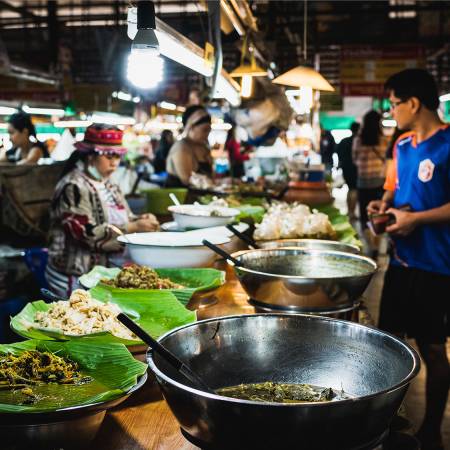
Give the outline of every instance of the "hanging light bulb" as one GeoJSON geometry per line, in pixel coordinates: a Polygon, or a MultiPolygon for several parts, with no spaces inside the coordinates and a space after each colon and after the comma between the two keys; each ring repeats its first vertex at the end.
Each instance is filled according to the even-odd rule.
{"type": "Polygon", "coordinates": [[[242,76],[241,87],[241,96],[244,98],[248,98],[251,96],[252,90],[252,76],[250,75],[244,75],[242,76]]]}
{"type": "Polygon", "coordinates": [[[164,66],[163,61],[158,52],[150,52],[146,49],[132,49],[128,59],[127,78],[135,86],[142,89],[150,89],[156,87],[158,83],[162,81],[163,77],[163,68],[164,66]]]}
{"type": "Polygon", "coordinates": [[[133,41],[130,54],[128,58],[127,77],[130,82],[141,89],[150,89],[155,87],[163,78],[163,70],[164,64],[159,51],[159,43],[155,33],[156,24],[155,23],[155,11],[153,1],[139,1],[137,4],[137,25],[138,31],[133,41]]]}
{"type": "Polygon", "coordinates": [[[300,90],[300,107],[304,113],[309,113],[313,105],[313,89],[309,86],[301,86],[299,92],[300,90]]]}

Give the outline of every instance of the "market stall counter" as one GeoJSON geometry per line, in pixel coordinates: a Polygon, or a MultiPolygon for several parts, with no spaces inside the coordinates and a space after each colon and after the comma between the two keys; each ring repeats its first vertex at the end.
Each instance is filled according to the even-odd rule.
{"type": "MultiPolygon", "coordinates": [[[[88,450],[97,450],[189,450],[198,448],[187,441],[181,433],[179,425],[163,398],[159,388],[153,375],[149,372],[149,380],[143,388],[121,406],[111,411],[106,417],[98,434],[88,450]]],[[[247,296],[235,276],[231,267],[227,267],[227,282],[221,287],[214,291],[197,294],[191,300],[188,308],[197,310],[198,320],[236,314],[252,314],[256,310],[247,303],[247,296]]]]}

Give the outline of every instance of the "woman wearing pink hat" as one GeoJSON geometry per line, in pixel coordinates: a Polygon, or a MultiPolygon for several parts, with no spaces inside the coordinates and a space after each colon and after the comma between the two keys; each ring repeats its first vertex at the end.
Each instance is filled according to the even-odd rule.
{"type": "Polygon", "coordinates": [[[159,230],[159,223],[153,215],[147,214],[137,217],[132,214],[124,197],[118,186],[112,183],[109,178],[118,167],[122,156],[127,152],[122,145],[123,132],[117,128],[91,124],[86,130],[84,140],[76,144],[76,150],[69,159],[57,187],[51,207],[51,221],[48,265],[46,271],[46,275],[49,286],[54,292],[62,296],[68,296],[76,285],[79,277],[90,270],[96,265],[108,266],[110,259],[121,253],[123,249],[116,238],[123,233],[146,232],[159,230]]]}

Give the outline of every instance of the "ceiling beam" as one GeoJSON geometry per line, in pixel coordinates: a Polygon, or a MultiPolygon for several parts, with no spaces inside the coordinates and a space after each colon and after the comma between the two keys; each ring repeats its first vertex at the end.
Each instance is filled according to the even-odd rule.
{"type": "Polygon", "coordinates": [[[37,17],[36,15],[29,11],[26,7],[22,6],[15,6],[11,4],[7,1],[0,1],[0,9],[4,9],[13,12],[20,14],[21,16],[25,18],[36,19],[37,17]]]}

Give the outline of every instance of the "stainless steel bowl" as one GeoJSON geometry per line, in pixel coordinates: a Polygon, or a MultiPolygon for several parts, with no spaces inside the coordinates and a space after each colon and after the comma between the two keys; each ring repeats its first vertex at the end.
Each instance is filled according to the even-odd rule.
{"type": "Polygon", "coordinates": [[[351,253],[356,254],[360,254],[360,249],[358,246],[337,241],[317,239],[278,239],[280,240],[258,241],[257,243],[260,248],[265,249],[285,247],[299,247],[309,249],[331,250],[351,253]]]}
{"type": "Polygon", "coordinates": [[[185,380],[156,354],[148,353],[148,362],[172,411],[186,436],[202,448],[226,449],[291,450],[359,449],[379,441],[402,402],[410,381],[418,374],[420,361],[415,351],[402,340],[376,329],[349,322],[315,316],[279,314],[232,316],[206,320],[175,329],[160,338],[160,342],[199,374],[213,389],[245,383],[269,381],[292,383],[305,383],[342,390],[351,395],[351,399],[332,402],[295,404],[263,403],[229,398],[203,392],[185,384],[185,380]]]}
{"type": "Polygon", "coordinates": [[[71,407],[44,413],[0,413],[0,424],[1,446],[2,450],[35,449],[49,450],[62,448],[70,450],[78,450],[86,447],[89,442],[93,440],[101,425],[107,411],[125,401],[131,394],[144,385],[148,377],[146,372],[134,387],[120,397],[110,401],[80,406],[71,407]]]}
{"type": "Polygon", "coordinates": [[[286,248],[266,249],[241,251],[233,254],[244,266],[234,266],[236,274],[254,306],[271,309],[273,311],[307,312],[312,313],[339,310],[353,306],[365,290],[377,268],[376,263],[371,259],[358,255],[328,250],[307,249],[291,247],[286,248]]]}

